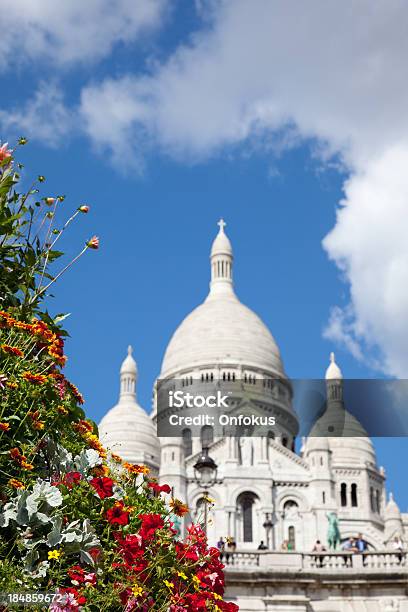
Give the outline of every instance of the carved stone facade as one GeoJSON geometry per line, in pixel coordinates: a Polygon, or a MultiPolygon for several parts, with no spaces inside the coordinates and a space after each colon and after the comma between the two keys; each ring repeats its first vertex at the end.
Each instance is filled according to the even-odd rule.
{"type": "MultiPolygon", "coordinates": [[[[342,394],[342,374],[333,356],[326,372],[327,410],[317,423],[314,435],[306,439],[299,454],[295,452],[295,439],[298,429],[297,417],[292,407],[292,389],[274,339],[257,315],[239,301],[234,291],[232,279],[233,261],[232,249],[222,222],[211,251],[211,282],[209,296],[182,323],[171,339],[162,364],[160,379],[184,388],[196,381],[203,386],[218,381],[233,383],[229,405],[232,413],[252,413],[275,416],[278,426],[269,432],[253,432],[253,437],[238,437],[225,430],[221,436],[205,426],[200,437],[193,437],[187,427],[180,438],[157,439],[150,419],[135,402],[136,366],[129,355],[122,369],[122,390],[120,403],[104,417],[100,429],[104,444],[130,461],[147,463],[162,481],[170,485],[175,496],[187,501],[191,511],[187,520],[194,521],[202,519],[203,493],[195,481],[193,468],[204,442],[218,466],[217,480],[210,493],[215,505],[209,512],[208,539],[214,546],[220,537],[235,539],[236,552],[229,551],[227,570],[228,593],[240,604],[242,612],[270,610],[277,612],[408,612],[406,556],[396,554],[393,542],[397,536],[405,540],[408,516],[402,515],[393,499],[386,503],[385,470],[377,465],[373,444],[356,421],[344,408],[342,394]],[[326,554],[322,565],[311,552],[317,539],[326,544],[328,511],[337,513],[342,541],[361,532],[369,551],[365,557],[354,555],[352,568],[344,562],[345,554],[326,554]],[[327,418],[339,410],[346,437],[325,437],[327,418]],[[269,549],[265,552],[256,552],[261,540],[269,549]]],[[[152,417],[154,423],[158,416],[154,409],[152,417]]]]}

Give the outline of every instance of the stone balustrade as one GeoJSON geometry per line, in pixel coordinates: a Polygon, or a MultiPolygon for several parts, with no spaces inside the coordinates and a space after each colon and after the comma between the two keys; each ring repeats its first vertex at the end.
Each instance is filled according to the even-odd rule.
{"type": "Polygon", "coordinates": [[[267,551],[245,551],[225,552],[222,556],[222,561],[229,570],[259,569],[281,571],[305,571],[310,572],[341,571],[348,572],[352,571],[373,572],[392,572],[396,571],[408,573],[408,565],[407,554],[403,552],[385,551],[366,552],[362,554],[343,551],[334,552],[314,553],[267,551]]]}

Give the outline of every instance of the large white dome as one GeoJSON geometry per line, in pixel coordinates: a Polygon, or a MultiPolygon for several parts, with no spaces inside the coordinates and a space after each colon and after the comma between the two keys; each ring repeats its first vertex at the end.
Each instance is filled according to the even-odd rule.
{"type": "Polygon", "coordinates": [[[221,363],[237,365],[252,366],[279,376],[285,376],[279,350],[275,341],[267,327],[255,313],[240,302],[234,292],[232,278],[232,249],[228,238],[224,232],[224,222],[220,221],[220,230],[211,248],[211,277],[210,292],[206,300],[187,316],[172,336],[164,356],[160,377],[165,377],[194,367],[221,363]]]}
{"type": "Polygon", "coordinates": [[[229,296],[220,296],[216,299],[208,299],[189,314],[177,329],[170,341],[163,360],[162,369],[162,376],[185,369],[190,369],[199,365],[223,363],[251,365],[283,376],[283,368],[278,347],[274,339],[266,326],[256,314],[237,299],[235,295],[229,296]]]}

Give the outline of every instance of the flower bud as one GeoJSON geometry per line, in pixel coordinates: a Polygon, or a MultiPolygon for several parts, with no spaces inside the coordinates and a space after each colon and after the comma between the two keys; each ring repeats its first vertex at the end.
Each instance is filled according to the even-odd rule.
{"type": "Polygon", "coordinates": [[[51,197],[47,197],[46,199],[45,197],[45,203],[50,206],[55,203],[55,198],[51,197]]]}
{"type": "Polygon", "coordinates": [[[98,249],[99,247],[99,239],[97,236],[93,236],[86,244],[87,247],[93,249],[98,249]]]}
{"type": "Polygon", "coordinates": [[[77,209],[81,212],[85,214],[89,212],[90,207],[86,205],[82,205],[77,209]]]}

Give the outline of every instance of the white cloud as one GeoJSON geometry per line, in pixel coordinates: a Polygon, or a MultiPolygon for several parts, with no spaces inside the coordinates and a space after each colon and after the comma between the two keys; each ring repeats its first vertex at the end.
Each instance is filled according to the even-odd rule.
{"type": "Polygon", "coordinates": [[[2,26],[0,40],[0,69],[6,70],[17,63],[28,59],[45,60],[58,65],[74,62],[86,62],[100,59],[108,55],[115,44],[133,41],[145,31],[157,26],[161,21],[167,0],[68,0],[64,1],[48,0],[0,0],[0,10],[2,26]]]}
{"type": "Polygon", "coordinates": [[[54,84],[41,83],[32,98],[28,100],[22,108],[18,109],[0,110],[0,123],[3,133],[8,135],[9,139],[23,136],[37,139],[53,147],[60,145],[62,140],[74,126],[74,114],[65,105],[62,91],[54,84]]]}
{"type": "Polygon", "coordinates": [[[154,68],[150,75],[131,75],[102,83],[94,83],[83,91],[81,108],[88,134],[96,145],[107,150],[116,158],[134,153],[139,156],[144,147],[154,145],[183,160],[198,160],[240,143],[267,142],[290,126],[289,147],[298,138],[319,140],[320,154],[327,160],[331,154],[338,154],[350,172],[336,226],[323,244],[350,283],[351,301],[343,318],[339,314],[331,321],[332,337],[348,338],[348,348],[358,357],[361,341],[378,344],[383,354],[382,366],[387,373],[408,376],[408,337],[407,298],[402,287],[408,276],[407,229],[408,184],[404,177],[408,163],[408,85],[405,76],[408,53],[408,8],[405,0],[389,2],[365,0],[355,3],[313,1],[293,2],[285,0],[210,0],[208,12],[202,0],[199,5],[206,18],[204,28],[162,65],[154,68]]]}

